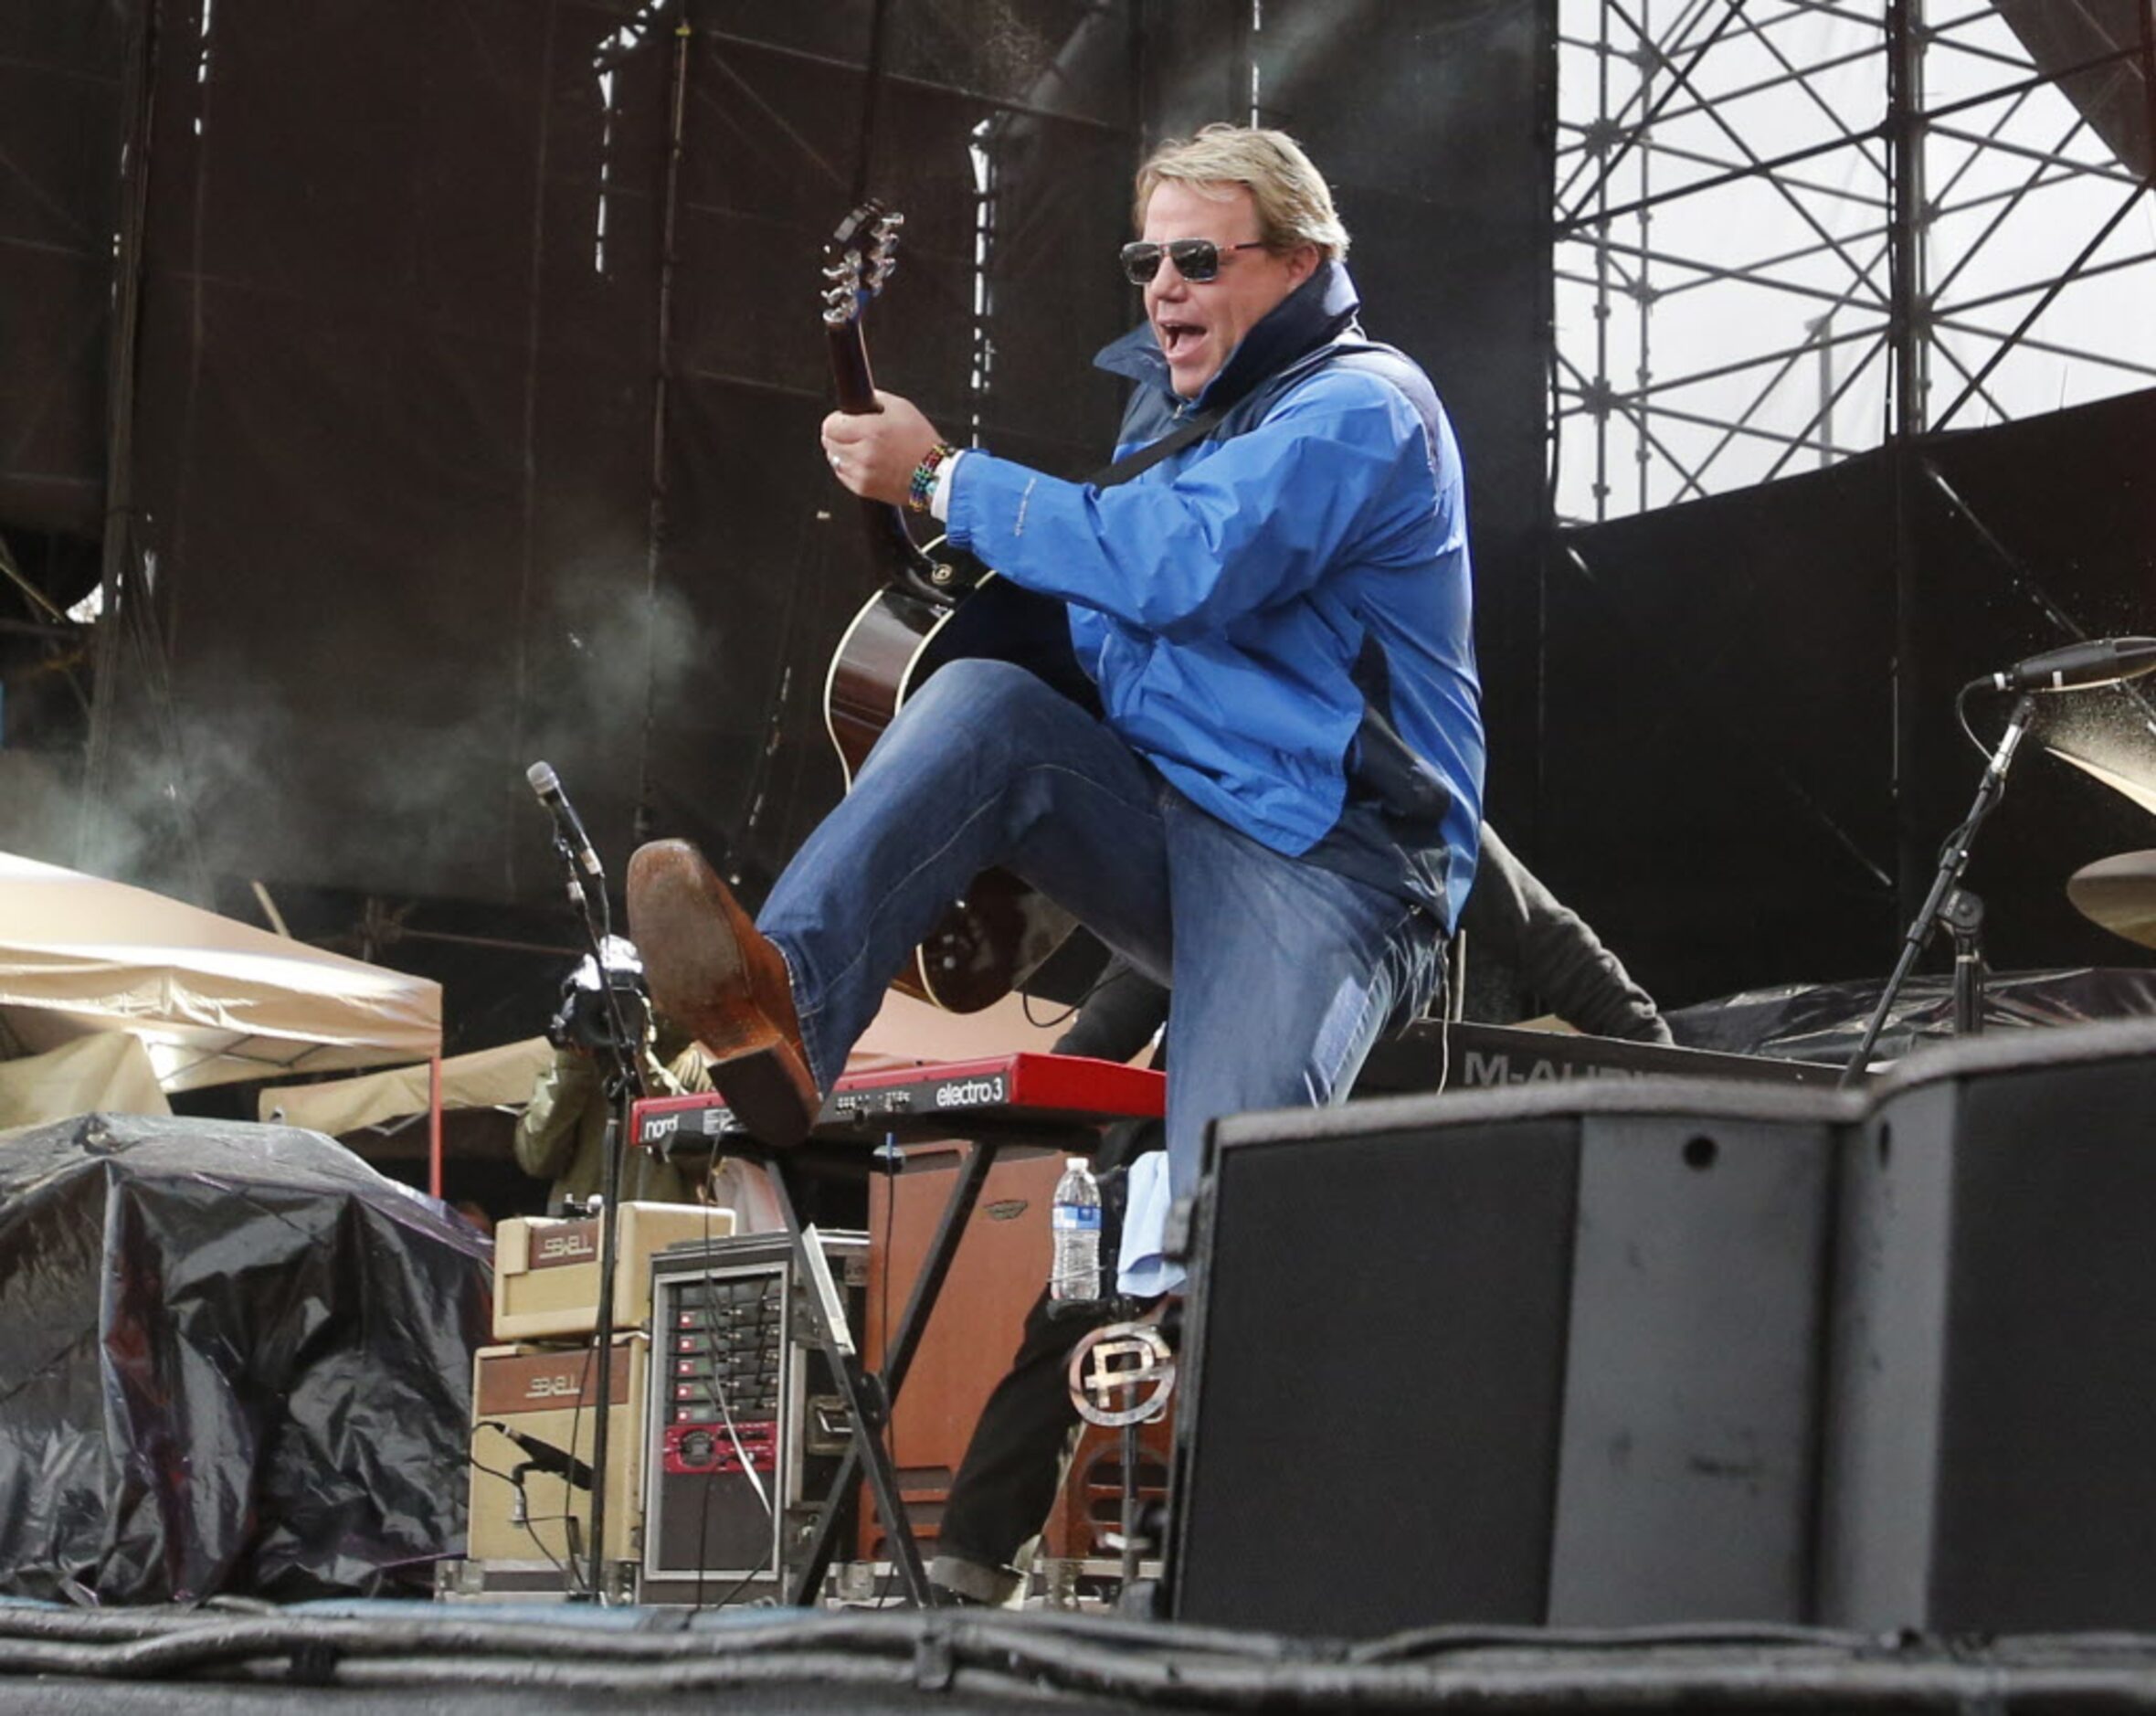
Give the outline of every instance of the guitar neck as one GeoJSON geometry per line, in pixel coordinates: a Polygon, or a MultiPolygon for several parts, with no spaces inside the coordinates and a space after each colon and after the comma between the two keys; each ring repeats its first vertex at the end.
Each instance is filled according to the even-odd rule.
{"type": "MultiPolygon", "coordinates": [[[[839,410],[845,415],[869,415],[880,413],[865,344],[858,319],[828,330],[839,410]]],[[[872,541],[898,572],[925,576],[935,564],[914,542],[898,506],[864,498],[858,502],[872,541]]]]}

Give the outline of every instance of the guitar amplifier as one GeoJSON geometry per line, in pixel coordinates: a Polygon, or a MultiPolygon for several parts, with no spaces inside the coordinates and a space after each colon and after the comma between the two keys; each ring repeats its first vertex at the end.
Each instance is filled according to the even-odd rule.
{"type": "MultiPolygon", "coordinates": [[[[949,1490],[984,1407],[1019,1348],[1026,1316],[1048,1274],[1052,1247],[1048,1213],[1065,1158],[1062,1153],[1009,1151],[990,1167],[946,1278],[936,1314],[926,1324],[893,1410],[889,1438],[899,1489],[925,1553],[932,1553],[949,1490]]],[[[885,1361],[884,1338],[911,1295],[965,1157],[964,1149],[925,1142],[906,1148],[904,1171],[873,1179],[870,1186],[870,1298],[891,1313],[872,1318],[863,1341],[865,1363],[881,1372],[885,1361]]],[[[863,1485],[860,1558],[871,1562],[888,1559],[884,1526],[863,1485]]]]}
{"type": "MultiPolygon", "coordinates": [[[[502,1223],[496,1234],[494,1334],[498,1341],[587,1336],[595,1330],[599,1288],[600,1223],[595,1219],[514,1218],[502,1223]]],[[[668,1245],[729,1237],[736,1229],[734,1211],[705,1205],[628,1202],[620,1205],[613,1312],[616,1330],[641,1327],[650,1314],[650,1259],[668,1245]]]]}
{"type": "MultiPolygon", "coordinates": [[[[534,1454],[506,1435],[499,1425],[588,1465],[593,1452],[597,1394],[596,1351],[587,1347],[504,1345],[482,1349],[475,1355],[466,1586],[472,1594],[565,1593],[570,1585],[571,1534],[580,1561],[587,1550],[590,1490],[533,1464],[534,1454]]],[[[632,1562],[639,1552],[645,1376],[650,1342],[641,1333],[617,1336],[610,1380],[606,1562],[632,1562]]]]}
{"type": "MultiPolygon", "coordinates": [[[[648,1472],[640,1601],[714,1605],[769,1600],[783,1591],[851,1442],[851,1422],[804,1299],[816,1287],[800,1276],[790,1240],[782,1234],[756,1234],[676,1247],[653,1258],[650,1276],[655,1350],[644,1450],[648,1472]]],[[[867,1235],[825,1232],[820,1241],[851,1328],[860,1330],[867,1274],[867,1235]]]]}

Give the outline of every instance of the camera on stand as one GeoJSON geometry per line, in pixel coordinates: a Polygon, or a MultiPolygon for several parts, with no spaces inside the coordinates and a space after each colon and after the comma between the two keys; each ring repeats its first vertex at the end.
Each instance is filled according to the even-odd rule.
{"type": "Polygon", "coordinates": [[[554,1046],[603,1055],[623,1047],[633,1053],[644,1040],[650,1015],[649,993],[640,958],[634,945],[624,937],[609,936],[603,941],[604,965],[587,953],[563,980],[561,999],[544,1034],[554,1046]]]}

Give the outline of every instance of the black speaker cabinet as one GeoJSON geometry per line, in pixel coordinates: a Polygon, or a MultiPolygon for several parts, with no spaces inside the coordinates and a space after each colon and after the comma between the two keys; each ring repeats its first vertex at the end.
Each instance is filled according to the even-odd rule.
{"type": "Polygon", "coordinates": [[[1685,1082],[1602,1080],[1470,1096],[1397,1097],[1328,1110],[1242,1117],[1220,1122],[1197,1213],[1165,1589],[1175,1618],[1315,1635],[1367,1636],[1437,1623],[1604,1625],[1809,1618],[1831,1182],[1836,1142],[1863,1106],[1835,1092],[1685,1082]]]}
{"type": "Polygon", "coordinates": [[[1946,1048],[1908,1064],[1882,1086],[1844,1163],[1821,1541],[1821,1621],[1861,1628],[2013,1631],[2156,1627],[2156,1024],[2136,1022],[2024,1033],[1946,1048]]]}

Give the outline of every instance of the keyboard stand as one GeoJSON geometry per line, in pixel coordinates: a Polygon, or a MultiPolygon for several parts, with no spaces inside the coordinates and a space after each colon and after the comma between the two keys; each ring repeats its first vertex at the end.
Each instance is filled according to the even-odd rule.
{"type": "Polygon", "coordinates": [[[736,1154],[762,1157],[804,1282],[812,1284],[808,1298],[816,1335],[845,1402],[851,1431],[851,1443],[819,1513],[805,1561],[790,1564],[785,1599],[792,1606],[806,1606],[819,1591],[830,1564],[840,1506],[863,1471],[882,1517],[894,1522],[891,1536],[892,1555],[908,1599],[917,1607],[929,1606],[927,1580],[883,1435],[903,1367],[886,1361],[885,1376],[865,1371],[815,1231],[801,1227],[789,1184],[791,1152],[774,1153],[736,1149],[736,1154]]]}
{"type": "MultiPolygon", "coordinates": [[[[845,1398],[852,1426],[851,1441],[785,1590],[787,1603],[805,1607],[819,1595],[833,1556],[846,1498],[864,1474],[887,1531],[893,1558],[909,1602],[925,1608],[930,1602],[927,1578],[885,1441],[890,1415],[999,1150],[1009,1146],[1089,1156],[1098,1149],[1101,1128],[1115,1119],[1161,1113],[1160,1075],[1065,1057],[1024,1054],[996,1064],[961,1063],[842,1081],[834,1104],[851,1099],[858,1106],[828,1111],[808,1141],[775,1151],[737,1132],[706,1133],[716,1151],[766,1166],[804,1280],[822,1286],[811,1296],[817,1336],[845,1398]],[[878,1372],[866,1372],[829,1280],[828,1264],[798,1221],[791,1182],[794,1175],[858,1175],[895,1160],[897,1143],[932,1140],[970,1145],[878,1372]],[[996,1106],[900,1103],[894,1086],[949,1080],[984,1094],[997,1066],[996,1106]]],[[[664,1097],[639,1107],[640,1113],[663,1118],[658,1128],[636,1133],[639,1142],[659,1142],[707,1101],[664,1097]]]]}
{"type": "MultiPolygon", "coordinates": [[[[807,1605],[819,1592],[834,1554],[845,1500],[864,1471],[886,1528],[891,1555],[908,1598],[917,1606],[929,1606],[929,1592],[917,1542],[899,1489],[885,1437],[891,1412],[999,1147],[996,1140],[976,1139],[971,1143],[904,1311],[883,1356],[882,1373],[862,1372],[850,1340],[843,1361],[828,1341],[825,1348],[836,1372],[858,1379],[847,1397],[855,1430],[788,1588],[786,1599],[796,1606],[807,1605]]],[[[787,1192],[780,1193],[787,1224],[798,1250],[804,1244],[787,1192]]],[[[771,1177],[783,1186],[784,1170],[771,1177]]]]}

